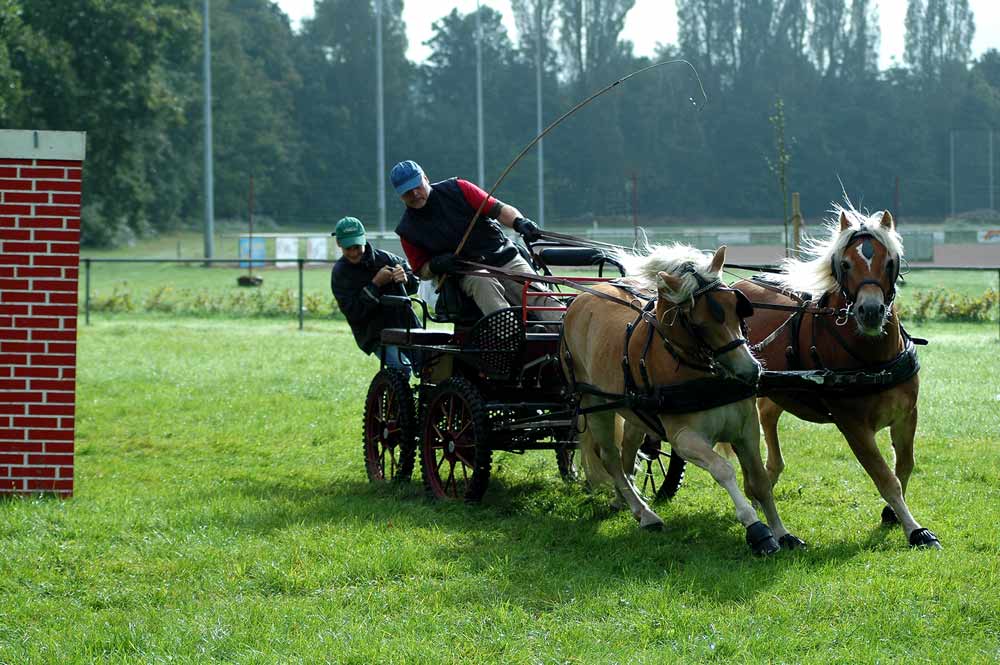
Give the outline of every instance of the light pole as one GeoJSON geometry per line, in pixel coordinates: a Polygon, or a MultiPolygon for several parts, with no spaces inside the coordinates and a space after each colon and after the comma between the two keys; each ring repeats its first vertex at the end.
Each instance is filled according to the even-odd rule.
{"type": "MultiPolygon", "coordinates": [[[[542,50],[542,0],[536,0],[536,104],[536,134],[541,134],[543,130],[542,119],[542,67],[543,63],[542,50]]],[[[543,140],[539,140],[537,146],[538,216],[539,227],[545,228],[544,183],[544,161],[543,140]]]]}
{"type": "Polygon", "coordinates": [[[214,194],[212,140],[212,112],[210,27],[209,0],[203,0],[203,67],[204,101],[203,115],[204,119],[204,195],[205,199],[204,222],[204,258],[211,259],[214,255],[214,194]]]}
{"type": "Polygon", "coordinates": [[[375,0],[376,18],[376,99],[377,133],[377,202],[379,231],[383,234],[386,230],[385,177],[383,96],[382,36],[381,26],[382,0],[375,0]]]}
{"type": "Polygon", "coordinates": [[[483,118],[482,77],[482,33],[479,0],[477,0],[476,7],[476,88],[477,110],[477,133],[478,155],[478,183],[481,187],[485,186],[484,155],[483,118]]]}

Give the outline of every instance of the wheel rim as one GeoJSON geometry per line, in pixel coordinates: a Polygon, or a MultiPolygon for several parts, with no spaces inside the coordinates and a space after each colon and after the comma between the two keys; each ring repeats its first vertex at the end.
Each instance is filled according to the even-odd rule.
{"type": "Polygon", "coordinates": [[[432,464],[428,480],[434,494],[440,498],[459,499],[464,498],[474,471],[475,449],[475,429],[471,412],[467,404],[457,394],[445,394],[431,406],[424,442],[432,464]]]}
{"type": "Polygon", "coordinates": [[[389,382],[382,382],[371,396],[368,406],[370,416],[366,425],[366,461],[373,477],[381,479],[394,478],[399,470],[399,453],[403,430],[400,421],[400,406],[389,382]]]}

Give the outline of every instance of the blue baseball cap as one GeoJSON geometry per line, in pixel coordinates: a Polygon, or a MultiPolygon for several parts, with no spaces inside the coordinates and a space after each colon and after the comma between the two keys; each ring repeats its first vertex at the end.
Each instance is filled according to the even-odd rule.
{"type": "Polygon", "coordinates": [[[411,190],[417,187],[421,184],[424,173],[420,165],[411,160],[406,160],[398,163],[391,169],[390,178],[392,184],[398,194],[402,195],[411,190]]]}

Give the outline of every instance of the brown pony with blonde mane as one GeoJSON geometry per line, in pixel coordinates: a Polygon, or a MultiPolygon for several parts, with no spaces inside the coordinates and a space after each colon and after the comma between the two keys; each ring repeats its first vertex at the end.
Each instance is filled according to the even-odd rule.
{"type": "Polygon", "coordinates": [[[889,211],[866,215],[855,210],[848,201],[847,207],[836,206],[828,227],[829,239],[809,243],[807,260],[787,259],[779,275],[769,279],[754,278],[733,284],[756,306],[753,316],[747,319],[751,349],[764,366],[758,409],[767,448],[766,468],[773,485],[784,468],[777,430],[778,421],[784,410],[813,423],[835,423],[886,503],[882,516],[883,524],[901,523],[911,546],[940,548],[938,538],[915,520],[903,497],[914,465],[913,444],[918,415],[919,369],[912,341],[900,324],[893,299],[904,249],[889,211]],[[888,426],[895,455],[895,471],[891,469],[877,447],[875,433],[888,426]]]}
{"type": "MultiPolygon", "coordinates": [[[[711,257],[689,246],[654,246],[647,257],[621,256],[632,288],[603,284],[577,296],[565,314],[561,354],[569,386],[580,396],[581,462],[591,484],[610,483],[643,528],[660,528],[664,524],[637,491],[615,439],[616,413],[627,421],[626,433],[640,440],[644,432],[666,441],[686,460],[706,469],[731,497],[753,553],[763,555],[804,545],[782,525],[771,491],[771,484],[760,455],[759,426],[753,396],[761,367],[748,351],[740,323],[749,306],[741,295],[721,283],[718,276],[725,262],[725,247],[720,247],[711,257]],[[712,449],[716,441],[730,442],[739,458],[748,493],[761,505],[771,528],[761,522],[753,505],[740,490],[732,465],[712,449]],[[630,387],[645,386],[645,402],[636,389],[627,400],[630,387]]],[[[638,441],[622,443],[629,461],[635,458],[638,441]]]]}

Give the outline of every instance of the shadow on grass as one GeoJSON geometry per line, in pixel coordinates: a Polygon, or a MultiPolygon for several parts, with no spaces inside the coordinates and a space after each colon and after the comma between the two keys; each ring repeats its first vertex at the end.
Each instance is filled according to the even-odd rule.
{"type": "Polygon", "coordinates": [[[539,586],[554,585],[560,588],[609,587],[634,582],[653,585],[681,585],[684,589],[718,601],[741,602],[772,589],[778,578],[801,574],[801,569],[843,564],[862,552],[879,548],[890,532],[884,529],[874,530],[865,542],[842,542],[795,552],[784,551],[768,559],[753,558],[745,542],[744,531],[732,515],[728,499],[721,499],[717,510],[690,512],[673,511],[671,501],[653,506],[665,521],[662,532],[641,531],[629,515],[612,512],[603,496],[590,496],[579,484],[569,485],[550,480],[531,480],[509,484],[502,478],[494,478],[483,505],[467,505],[461,502],[437,502],[427,498],[419,481],[403,484],[373,484],[362,481],[342,481],[321,487],[305,485],[296,479],[246,477],[206,490],[206,500],[224,499],[216,505],[241,506],[246,510],[213,514],[239,531],[261,535],[301,525],[391,528],[394,533],[411,533],[432,528],[438,535],[418,542],[435,560],[447,561],[473,576],[506,560],[517,571],[504,577],[503,594],[519,604],[526,598],[539,597],[539,586]]]}

